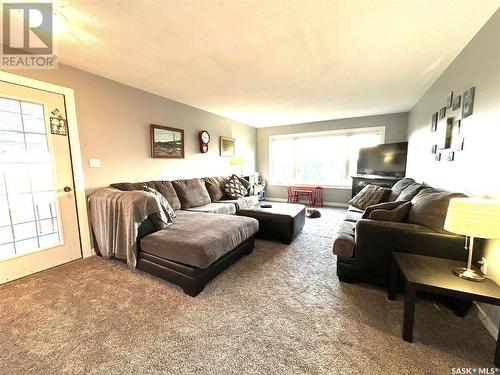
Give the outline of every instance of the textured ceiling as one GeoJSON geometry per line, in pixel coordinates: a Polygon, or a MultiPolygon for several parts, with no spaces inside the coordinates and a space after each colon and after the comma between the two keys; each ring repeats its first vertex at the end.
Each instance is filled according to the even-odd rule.
{"type": "Polygon", "coordinates": [[[500,0],[380,1],[332,1],[221,2],[209,1],[162,2],[156,1],[61,1],[54,5],[64,21],[59,38],[59,58],[61,62],[171,99],[258,127],[408,111],[500,5],[500,0]]]}

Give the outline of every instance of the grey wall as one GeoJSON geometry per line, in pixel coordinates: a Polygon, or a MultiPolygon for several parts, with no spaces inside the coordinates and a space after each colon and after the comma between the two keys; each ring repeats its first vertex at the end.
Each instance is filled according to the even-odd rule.
{"type": "MultiPolygon", "coordinates": [[[[460,191],[472,196],[500,199],[500,16],[499,9],[456,58],[412,109],[409,116],[409,154],[407,174],[430,185],[449,190],[460,191]],[[465,137],[464,150],[456,153],[455,162],[436,162],[429,151],[432,141],[429,128],[432,114],[445,104],[447,95],[452,89],[455,94],[462,94],[466,89],[475,86],[474,110],[472,115],[462,120],[462,128],[465,137]]],[[[496,282],[500,284],[500,241],[490,241],[485,254],[489,262],[488,273],[496,282]]],[[[498,322],[500,314],[492,319],[498,322]]]]}
{"type": "Polygon", "coordinates": [[[229,136],[236,139],[236,154],[244,154],[246,162],[244,171],[253,172],[256,166],[256,129],[251,127],[178,102],[145,92],[123,84],[64,65],[60,65],[58,70],[19,70],[12,73],[75,89],[76,105],[84,172],[85,184],[87,192],[114,182],[123,181],[142,181],[152,179],[172,179],[199,176],[229,174],[236,171],[230,165],[230,158],[219,157],[219,136],[229,136]],[[185,129],[185,159],[150,159],[150,143],[149,127],[150,123],[185,129]],[[199,154],[198,132],[203,129],[208,130],[211,135],[208,154],[199,154]],[[101,168],[88,168],[88,158],[100,158],[102,164],[101,168]]]}
{"type": "MultiPolygon", "coordinates": [[[[267,181],[269,178],[269,137],[275,135],[301,133],[322,131],[344,129],[369,127],[378,126],[385,126],[385,143],[406,141],[407,137],[407,125],[408,113],[398,113],[385,115],[333,120],[273,127],[263,128],[258,129],[258,169],[267,181]]],[[[351,198],[351,189],[337,189],[329,188],[324,190],[324,200],[328,202],[345,204],[351,198]]],[[[268,197],[282,199],[287,199],[287,194],[286,187],[280,186],[269,186],[267,190],[268,197]]]]}

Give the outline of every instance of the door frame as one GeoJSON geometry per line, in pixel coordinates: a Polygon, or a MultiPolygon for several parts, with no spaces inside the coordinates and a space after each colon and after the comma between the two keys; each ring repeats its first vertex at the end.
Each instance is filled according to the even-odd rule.
{"type": "MultiPolygon", "coordinates": [[[[73,89],[41,81],[1,71],[0,72],[0,81],[63,95],[66,107],[67,124],[69,137],[69,144],[71,159],[76,207],[82,259],[95,254],[91,245],[89,224],[87,212],[87,206],[84,181],[83,168],[78,129],[74,91],[73,89]]],[[[19,277],[27,276],[32,273],[26,273],[26,275],[19,275],[19,277]]]]}

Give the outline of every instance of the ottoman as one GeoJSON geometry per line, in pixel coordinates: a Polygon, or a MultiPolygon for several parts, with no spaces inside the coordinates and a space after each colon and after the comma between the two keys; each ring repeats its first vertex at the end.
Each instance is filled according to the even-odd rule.
{"type": "Polygon", "coordinates": [[[285,244],[290,244],[293,240],[302,230],[305,223],[306,213],[306,207],[300,204],[280,203],[272,202],[272,208],[263,208],[259,205],[249,208],[243,208],[238,211],[236,215],[254,218],[259,221],[259,229],[257,236],[262,238],[275,239],[285,244]]]}

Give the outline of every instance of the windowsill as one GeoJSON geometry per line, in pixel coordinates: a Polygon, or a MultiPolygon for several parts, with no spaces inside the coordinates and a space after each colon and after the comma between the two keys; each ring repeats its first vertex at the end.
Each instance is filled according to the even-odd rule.
{"type": "Polygon", "coordinates": [[[325,189],[334,189],[345,190],[349,190],[353,189],[351,185],[331,185],[311,184],[282,184],[269,182],[267,186],[288,187],[321,187],[325,189]]]}

